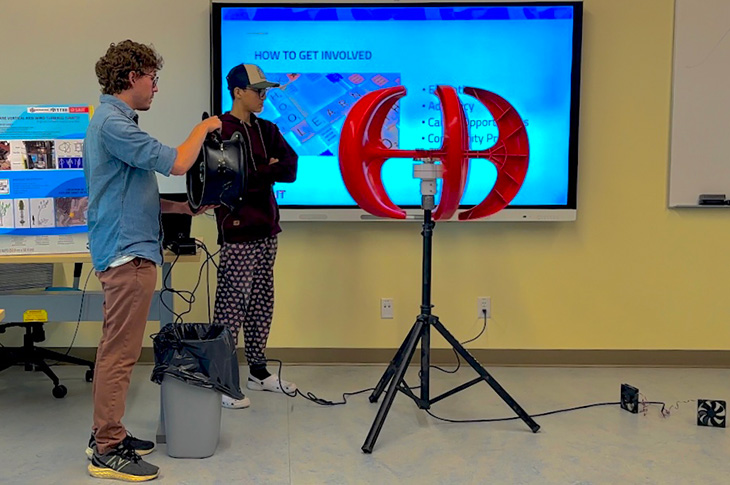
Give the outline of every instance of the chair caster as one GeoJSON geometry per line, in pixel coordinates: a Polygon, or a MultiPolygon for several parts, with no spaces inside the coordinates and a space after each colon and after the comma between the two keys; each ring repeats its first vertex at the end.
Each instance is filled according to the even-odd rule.
{"type": "Polygon", "coordinates": [[[67,388],[63,385],[59,384],[53,388],[52,393],[55,398],[60,399],[66,396],[67,392],[67,388]]]}
{"type": "Polygon", "coordinates": [[[85,378],[86,382],[92,382],[93,380],[93,371],[92,369],[88,369],[85,374],[85,378]]]}

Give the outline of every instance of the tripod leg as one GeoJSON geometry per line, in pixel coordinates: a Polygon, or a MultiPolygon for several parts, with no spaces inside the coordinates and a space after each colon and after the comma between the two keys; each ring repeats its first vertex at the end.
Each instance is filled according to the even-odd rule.
{"type": "Polygon", "coordinates": [[[377,401],[388,383],[391,379],[396,369],[400,363],[403,357],[404,349],[408,343],[417,325],[413,325],[408,335],[404,340],[389,365],[382,377],[369,397],[369,401],[373,403],[377,401]]]}
{"type": "Polygon", "coordinates": [[[424,325],[421,334],[421,351],[420,386],[420,400],[416,401],[420,409],[430,409],[430,391],[429,387],[430,375],[430,326],[432,321],[438,319],[433,316],[428,316],[428,323],[424,325]]]}
{"type": "Polygon", "coordinates": [[[509,394],[476,360],[440,322],[437,318],[431,323],[439,332],[465,360],[499,396],[517,415],[521,419],[526,423],[531,430],[535,433],[541,428],[528,414],[509,394]]]}
{"type": "Polygon", "coordinates": [[[419,318],[410,333],[403,351],[402,359],[396,369],[387,391],[384,399],[380,407],[366,439],[361,449],[366,453],[371,453],[374,445],[381,430],[388,412],[391,406],[398,388],[402,381],[415,349],[425,321],[419,318]]]}

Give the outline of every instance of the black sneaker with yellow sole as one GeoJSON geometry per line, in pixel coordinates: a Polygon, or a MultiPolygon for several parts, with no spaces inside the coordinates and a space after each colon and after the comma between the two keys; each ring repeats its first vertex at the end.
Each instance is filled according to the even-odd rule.
{"type": "MultiPolygon", "coordinates": [[[[152,452],[155,448],[154,442],[146,440],[139,439],[127,432],[127,437],[124,439],[131,448],[136,451],[138,455],[143,456],[152,452]]],[[[85,451],[88,459],[91,460],[94,452],[96,449],[96,443],[94,434],[92,433],[87,447],[85,451]]]]}
{"type": "Polygon", "coordinates": [[[129,442],[126,439],[114,448],[103,454],[99,454],[98,450],[94,449],[90,463],[87,468],[90,475],[97,478],[101,478],[114,479],[131,482],[140,482],[154,479],[159,476],[159,467],[146,462],[129,446],[129,442]]]}

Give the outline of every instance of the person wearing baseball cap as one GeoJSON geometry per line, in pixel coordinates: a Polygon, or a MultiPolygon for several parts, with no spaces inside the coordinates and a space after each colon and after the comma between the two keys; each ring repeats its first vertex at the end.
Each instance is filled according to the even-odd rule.
{"type": "Polygon", "coordinates": [[[268,81],[259,66],[252,64],[240,64],[232,69],[227,76],[228,90],[233,94],[234,88],[253,89],[258,90],[271,88],[280,86],[280,84],[268,81]]]}
{"type": "MultiPolygon", "coordinates": [[[[244,157],[248,164],[246,189],[240,205],[232,210],[222,205],[215,209],[218,232],[218,242],[221,247],[214,315],[214,321],[228,326],[237,341],[241,329],[244,337],[245,355],[250,370],[246,386],[250,390],[278,392],[293,396],[297,386],[267,372],[265,351],[273,316],[274,298],[273,268],[278,246],[279,220],[279,209],[273,189],[275,182],[293,182],[296,178],[298,157],[274,123],[260,118],[255,113],[262,112],[268,89],[279,87],[279,83],[268,81],[260,68],[252,64],[240,64],[231,69],[226,78],[229,91],[233,101],[231,111],[220,115],[222,139],[229,139],[238,131],[241,135],[244,157]]],[[[235,409],[246,408],[251,404],[247,396],[237,400],[223,394],[222,407],[235,409]]]]}

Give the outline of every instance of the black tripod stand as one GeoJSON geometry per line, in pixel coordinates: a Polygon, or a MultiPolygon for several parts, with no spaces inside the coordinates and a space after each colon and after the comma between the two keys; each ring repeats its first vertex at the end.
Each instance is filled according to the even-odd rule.
{"type": "Polygon", "coordinates": [[[483,381],[485,381],[528,426],[535,433],[541,428],[491,375],[475,359],[442,324],[437,317],[431,313],[431,281],[432,237],[435,223],[432,219],[433,195],[426,195],[422,182],[424,218],[422,234],[423,240],[422,275],[422,294],[421,311],[407,337],[403,342],[369,398],[370,402],[377,402],[385,387],[390,384],[367,437],[361,449],[366,453],[371,453],[396,394],[399,390],[415,401],[420,409],[429,409],[432,404],[483,381]],[[431,327],[435,328],[453,348],[480,376],[434,398],[429,398],[430,344],[431,327]],[[404,382],[404,376],[415,351],[419,338],[421,342],[420,382],[420,398],[415,395],[404,382]]]}

